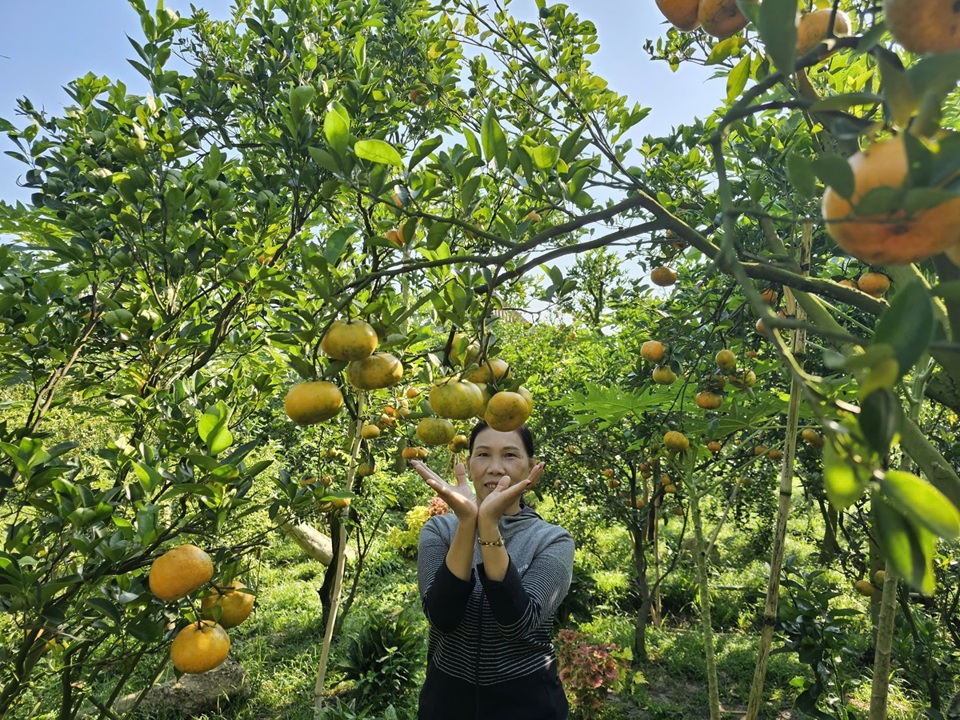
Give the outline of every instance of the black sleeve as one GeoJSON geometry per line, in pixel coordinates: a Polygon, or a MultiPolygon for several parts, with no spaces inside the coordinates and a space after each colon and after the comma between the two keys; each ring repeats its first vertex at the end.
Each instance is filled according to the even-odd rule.
{"type": "Polygon", "coordinates": [[[495,619],[500,626],[508,627],[516,625],[525,615],[531,602],[529,595],[523,587],[519,573],[511,558],[504,577],[501,581],[490,580],[486,575],[483,564],[478,565],[477,573],[495,619]]]}
{"type": "Polygon", "coordinates": [[[424,526],[420,534],[418,550],[418,581],[423,609],[427,619],[436,630],[442,633],[451,633],[458,627],[464,616],[468,599],[475,585],[475,577],[473,572],[468,580],[461,580],[454,575],[446,565],[445,560],[449,547],[432,518],[424,526]]]}

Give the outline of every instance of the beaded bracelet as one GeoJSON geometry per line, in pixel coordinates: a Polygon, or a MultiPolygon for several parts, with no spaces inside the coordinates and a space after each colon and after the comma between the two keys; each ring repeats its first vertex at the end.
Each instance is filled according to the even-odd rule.
{"type": "Polygon", "coordinates": [[[478,545],[485,547],[504,547],[504,539],[501,534],[496,541],[485,541],[478,539],[478,545]]]}

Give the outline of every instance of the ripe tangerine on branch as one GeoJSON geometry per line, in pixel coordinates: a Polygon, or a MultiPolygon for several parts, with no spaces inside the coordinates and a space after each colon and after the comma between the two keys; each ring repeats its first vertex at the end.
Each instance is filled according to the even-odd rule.
{"type": "Polygon", "coordinates": [[[654,340],[648,340],[641,345],[640,351],[641,357],[650,362],[659,363],[663,358],[665,354],[665,347],[661,342],[654,340]]]}
{"type": "Polygon", "coordinates": [[[247,619],[253,610],[256,596],[250,592],[243,592],[247,589],[245,584],[235,580],[229,587],[215,588],[215,593],[206,597],[201,601],[201,608],[206,618],[214,620],[221,626],[227,629],[237,626],[247,619]],[[214,607],[219,607],[221,610],[219,620],[214,618],[214,607]]]}
{"type": "Polygon", "coordinates": [[[689,440],[680,432],[671,430],[666,433],[663,438],[664,445],[670,450],[677,452],[681,452],[689,448],[689,440]]]}
{"type": "Polygon", "coordinates": [[[229,637],[223,627],[209,620],[203,620],[198,623],[194,622],[180,630],[171,645],[170,652],[171,659],[176,669],[183,673],[196,674],[206,672],[220,665],[227,657],[230,647],[229,637]]]}
{"type": "Polygon", "coordinates": [[[917,262],[931,257],[960,242],[960,197],[952,198],[932,207],[908,213],[901,209],[863,215],[855,207],[871,191],[879,188],[902,189],[908,178],[908,159],[905,141],[901,135],[877,142],[847,159],[854,178],[854,190],[849,200],[843,197],[831,187],[827,188],[822,201],[822,213],[828,232],[838,245],[851,255],[869,263],[901,265],[917,262]]]}
{"type": "Polygon", "coordinates": [[[498,382],[509,375],[509,366],[507,362],[500,358],[492,358],[481,363],[479,367],[472,370],[467,374],[466,379],[475,383],[487,383],[498,382]]]}
{"type": "Polygon", "coordinates": [[[677,376],[669,366],[663,365],[656,367],[653,371],[652,376],[655,383],[665,385],[669,385],[676,381],[677,376]]]}
{"type": "Polygon", "coordinates": [[[677,273],[670,268],[662,266],[653,269],[650,274],[651,280],[654,284],[663,287],[673,286],[677,280],[677,273]]]}
{"type": "Polygon", "coordinates": [[[330,326],[320,343],[322,350],[330,357],[337,360],[346,361],[361,360],[371,355],[375,350],[379,341],[375,329],[369,324],[361,320],[335,320],[330,326]]]}
{"type": "Polygon", "coordinates": [[[435,418],[430,417],[421,419],[416,428],[417,437],[425,444],[431,446],[445,445],[451,441],[456,433],[453,424],[448,420],[444,418],[435,418]]]}
{"type": "Polygon", "coordinates": [[[722,349],[715,355],[715,362],[720,369],[728,371],[733,369],[736,365],[736,357],[733,352],[728,349],[722,349]]]}
{"type": "Polygon", "coordinates": [[[805,443],[815,448],[820,448],[824,446],[824,438],[813,428],[804,428],[801,433],[801,437],[805,443]]]}
{"type": "Polygon", "coordinates": [[[211,557],[203,550],[195,545],[187,543],[179,546],[168,551],[155,560],[151,566],[148,581],[151,591],[160,599],[169,602],[184,597],[202,586],[212,578],[214,570],[211,557]]]}
{"type": "Polygon", "coordinates": [[[942,53],[960,50],[960,7],[952,0],[884,0],[884,14],[887,27],[897,42],[906,49],[918,54],[933,53],[942,53]]]}
{"type": "Polygon", "coordinates": [[[890,279],[882,273],[868,272],[861,276],[857,282],[857,287],[863,292],[877,298],[882,298],[890,288],[890,279]]]}
{"type": "MultiPolygon", "coordinates": [[[[797,56],[802,56],[826,40],[830,29],[830,20],[833,13],[832,8],[828,8],[807,13],[801,16],[797,25],[797,56]]],[[[846,37],[850,35],[852,27],[849,16],[844,11],[838,11],[834,20],[832,36],[837,37],[846,37]]],[[[825,53],[820,57],[821,61],[833,53],[825,53]]]]}
{"type": "Polygon", "coordinates": [[[698,17],[698,12],[700,0],[657,0],[657,6],[668,21],[678,29],[682,31],[691,31],[697,28],[700,24],[698,17]]]}
{"type": "Polygon", "coordinates": [[[697,393],[695,401],[698,406],[703,409],[715,409],[720,407],[724,398],[720,394],[704,391],[697,393]]]}
{"type": "Polygon", "coordinates": [[[341,391],[335,384],[325,381],[313,381],[296,384],[288,392],[285,399],[285,412],[292,421],[299,425],[312,425],[332,418],[340,411],[344,403],[341,391]]]}
{"type": "Polygon", "coordinates": [[[429,404],[438,416],[454,419],[466,419],[478,415],[483,409],[484,398],[480,388],[470,381],[448,380],[432,387],[429,394],[429,404]]]}
{"type": "MultiPolygon", "coordinates": [[[[740,10],[735,0],[701,0],[698,10],[698,19],[705,32],[719,39],[724,39],[734,35],[746,27],[749,22],[745,15],[740,10]]],[[[759,2],[759,0],[745,0],[749,2],[759,2]]]]}
{"type": "Polygon", "coordinates": [[[531,406],[523,396],[516,392],[503,391],[493,395],[488,402],[484,414],[484,419],[488,426],[495,430],[503,432],[509,432],[522,426],[531,413],[531,406]]]}
{"type": "Polygon", "coordinates": [[[373,354],[363,359],[350,362],[347,368],[347,377],[352,386],[361,390],[371,390],[389,387],[400,382],[403,375],[403,367],[400,361],[391,354],[382,352],[373,354]]]}

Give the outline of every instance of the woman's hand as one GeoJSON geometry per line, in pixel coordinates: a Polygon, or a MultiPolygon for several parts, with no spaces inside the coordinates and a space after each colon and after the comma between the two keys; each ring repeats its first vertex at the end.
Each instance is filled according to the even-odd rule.
{"type": "Polygon", "coordinates": [[[542,474],[546,463],[540,462],[535,465],[526,479],[511,486],[508,474],[503,476],[495,489],[491,491],[481,503],[478,516],[481,522],[488,522],[497,523],[506,510],[518,501],[523,492],[537,484],[542,474]]]}
{"type": "Polygon", "coordinates": [[[409,464],[446,503],[456,515],[459,522],[476,522],[478,515],[478,508],[474,492],[467,480],[466,469],[462,463],[457,463],[454,472],[457,481],[457,485],[451,485],[419,460],[412,460],[409,464]]]}

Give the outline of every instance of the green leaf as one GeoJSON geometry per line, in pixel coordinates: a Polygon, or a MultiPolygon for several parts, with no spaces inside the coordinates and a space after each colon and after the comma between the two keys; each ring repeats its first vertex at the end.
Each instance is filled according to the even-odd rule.
{"type": "Polygon", "coordinates": [[[199,435],[212,455],[216,455],[229,447],[233,442],[233,436],[227,428],[228,416],[226,412],[215,413],[207,411],[203,414],[198,422],[197,430],[199,435]]]}
{"type": "Polygon", "coordinates": [[[812,163],[813,170],[825,186],[829,186],[843,198],[849,199],[854,192],[854,176],[847,160],[839,155],[831,154],[825,154],[816,158],[812,163]]]}
{"type": "Polygon", "coordinates": [[[869,481],[870,477],[868,470],[855,464],[841,449],[837,448],[833,440],[828,439],[824,447],[823,456],[823,474],[825,491],[830,502],[835,507],[841,510],[850,506],[861,497],[869,481]]]}
{"type": "Polygon", "coordinates": [[[928,55],[920,59],[907,70],[907,74],[916,95],[923,98],[924,102],[931,102],[937,105],[953,90],[960,77],[960,52],[948,52],[928,55]]]}
{"type": "Polygon", "coordinates": [[[960,537],[960,512],[941,491],[931,484],[910,473],[894,470],[888,470],[879,485],[886,498],[903,514],[915,523],[924,527],[939,537],[950,540],[960,537]]]}
{"type": "Polygon", "coordinates": [[[332,102],[324,119],[324,133],[330,148],[338,155],[342,157],[345,153],[349,142],[350,132],[350,118],[345,108],[337,102],[332,102]]]}
{"type": "Polygon", "coordinates": [[[935,584],[932,563],[937,537],[922,527],[917,526],[879,495],[879,493],[872,496],[871,507],[875,536],[888,564],[914,588],[927,595],[933,595],[935,588],[935,584]]]}
{"type": "Polygon", "coordinates": [[[731,102],[738,98],[745,88],[750,76],[751,64],[751,55],[745,55],[729,73],[727,79],[726,93],[728,102],[731,102]]]}
{"type": "Polygon", "coordinates": [[[357,33],[357,37],[353,51],[353,56],[357,66],[359,68],[363,67],[366,63],[367,54],[366,53],[366,37],[362,34],[357,33]]]}
{"type": "Polygon", "coordinates": [[[902,205],[905,211],[909,214],[914,214],[938,206],[945,202],[953,200],[957,198],[957,194],[953,192],[931,187],[923,187],[912,189],[907,191],[902,200],[902,205]]]}
{"type": "Polygon", "coordinates": [[[308,152],[312,160],[325,169],[334,174],[338,174],[341,168],[334,156],[322,149],[312,146],[308,146],[308,152]]]}
{"type": "Polygon", "coordinates": [[[414,151],[408,165],[408,170],[412,171],[422,160],[430,155],[435,149],[441,145],[443,141],[442,136],[437,136],[424,140],[414,151]]]}
{"type": "Polygon", "coordinates": [[[498,169],[506,167],[508,156],[506,138],[491,104],[481,124],[481,141],[485,160],[489,163],[494,161],[498,169]]]}
{"type": "Polygon", "coordinates": [[[809,112],[816,112],[844,110],[854,106],[879,104],[883,102],[883,97],[872,93],[848,93],[839,95],[829,96],[813,102],[809,108],[809,112]]]}
{"type": "Polygon", "coordinates": [[[788,180],[801,197],[806,198],[812,198],[816,190],[816,179],[811,161],[804,156],[796,153],[787,154],[786,165],[788,180]]]}
{"type": "Polygon", "coordinates": [[[86,599],[86,604],[94,609],[100,614],[108,618],[115,624],[120,624],[122,619],[119,609],[112,602],[105,598],[95,597],[86,599]]]}
{"type": "Polygon", "coordinates": [[[743,38],[738,34],[714,44],[705,62],[706,65],[712,65],[721,63],[725,60],[737,54],[744,43],[743,38]]]}
{"type": "Polygon", "coordinates": [[[868,394],[862,402],[858,421],[864,437],[874,450],[882,456],[886,456],[894,439],[900,431],[903,419],[902,407],[898,397],[891,389],[878,389],[868,394]]]}
{"type": "Polygon", "coordinates": [[[212,434],[207,443],[209,452],[214,455],[217,455],[230,447],[233,443],[234,439],[231,433],[225,424],[221,426],[212,434]]]}
{"type": "Polygon", "coordinates": [[[357,232],[358,228],[354,226],[346,226],[335,231],[328,239],[323,249],[323,256],[329,265],[336,265],[344,253],[346,246],[349,241],[357,232]]]}
{"type": "Polygon", "coordinates": [[[797,34],[796,21],[798,0],[764,0],[759,9],[758,30],[767,52],[778,70],[787,75],[792,74],[796,58],[797,34]]]}
{"type": "Polygon", "coordinates": [[[148,465],[142,465],[134,461],[132,464],[136,474],[145,492],[149,494],[162,484],[163,478],[156,469],[148,465]]]}
{"type": "Polygon", "coordinates": [[[560,148],[546,145],[540,145],[533,148],[527,148],[528,151],[532,158],[535,165],[542,170],[548,170],[555,167],[560,155],[560,148]]]}
{"type": "MultiPolygon", "coordinates": [[[[873,362],[859,366],[868,369],[867,375],[860,380],[858,393],[858,397],[862,400],[875,391],[893,388],[901,376],[899,363],[893,354],[893,348],[884,342],[867,349],[877,348],[872,354],[877,356],[873,362]]],[[[852,367],[854,363],[849,363],[848,370],[852,367]]],[[[864,357],[867,353],[858,357],[864,357]]]]}
{"type": "Polygon", "coordinates": [[[291,111],[295,119],[300,120],[304,117],[306,108],[316,95],[316,91],[312,86],[304,85],[295,88],[291,90],[289,95],[291,111]]]}
{"type": "Polygon", "coordinates": [[[896,126],[905,129],[918,106],[918,101],[910,79],[899,62],[899,58],[895,58],[896,64],[886,57],[886,53],[878,53],[877,58],[881,76],[881,86],[888,110],[896,126]]]}
{"type": "Polygon", "coordinates": [[[918,280],[910,283],[894,295],[889,307],[882,313],[875,330],[874,343],[886,343],[894,347],[894,354],[899,364],[899,377],[903,376],[920,358],[927,350],[935,329],[935,316],[931,296],[923,283],[918,280]]]}
{"type": "Polygon", "coordinates": [[[439,246],[446,238],[452,226],[448,223],[433,223],[427,233],[427,249],[432,250],[436,250],[439,246]]]}
{"type": "Polygon", "coordinates": [[[385,141],[377,139],[370,140],[361,140],[356,142],[354,146],[354,151],[358,157],[375,163],[403,167],[403,160],[401,155],[395,148],[385,141]]]}

